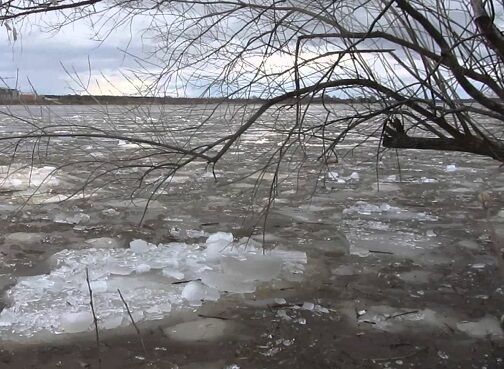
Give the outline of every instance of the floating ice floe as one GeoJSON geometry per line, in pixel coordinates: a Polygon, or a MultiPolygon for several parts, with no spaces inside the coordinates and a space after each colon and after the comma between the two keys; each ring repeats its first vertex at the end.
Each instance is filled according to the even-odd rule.
{"type": "Polygon", "coordinates": [[[256,241],[248,240],[233,241],[233,234],[218,232],[210,236],[204,244],[169,243],[156,245],[142,240],[133,240],[128,248],[109,248],[115,239],[102,238],[89,240],[91,244],[106,247],[75,250],[64,250],[52,255],[52,269],[49,274],[23,277],[6,294],[9,305],[0,314],[0,336],[6,340],[18,340],[50,336],[55,334],[85,332],[93,329],[93,320],[90,314],[89,295],[86,274],[87,269],[100,329],[111,329],[130,324],[130,320],[118,292],[118,288],[127,302],[136,322],[160,319],[184,309],[192,309],[206,301],[216,301],[227,293],[253,293],[259,286],[275,280],[295,280],[302,273],[307,262],[306,253],[298,251],[272,250],[265,253],[256,241]]]}
{"type": "Polygon", "coordinates": [[[438,218],[435,216],[422,212],[418,213],[392,206],[388,204],[384,203],[378,205],[372,204],[362,201],[357,201],[354,205],[347,208],[342,211],[342,215],[352,215],[356,214],[365,215],[371,215],[378,214],[385,215],[389,218],[394,219],[413,219],[427,221],[436,221],[438,218]]]}
{"type": "Polygon", "coordinates": [[[72,214],[64,213],[57,213],[54,217],[54,223],[73,224],[85,223],[90,220],[90,216],[88,214],[82,213],[77,213],[72,214]]]}
{"type": "Polygon", "coordinates": [[[457,168],[455,164],[449,164],[451,165],[447,165],[446,168],[446,172],[453,172],[457,170],[457,168]]]}
{"type": "Polygon", "coordinates": [[[61,182],[59,180],[55,175],[56,168],[51,166],[45,166],[40,168],[27,166],[19,168],[9,167],[4,166],[0,168],[0,188],[4,190],[8,190],[21,191],[29,189],[45,188],[55,186],[61,182]]]}
{"type": "Polygon", "coordinates": [[[357,182],[360,180],[360,176],[358,172],[352,172],[349,176],[343,177],[345,176],[340,176],[338,172],[332,171],[331,171],[327,173],[327,178],[332,181],[336,181],[338,183],[357,182]]]}

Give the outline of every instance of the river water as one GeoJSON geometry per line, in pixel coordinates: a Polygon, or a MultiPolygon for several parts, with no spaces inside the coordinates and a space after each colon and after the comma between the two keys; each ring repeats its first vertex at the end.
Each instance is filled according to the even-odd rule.
{"type": "MultiPolygon", "coordinates": [[[[504,312],[504,286],[492,251],[504,245],[503,172],[496,161],[468,154],[418,151],[379,151],[378,138],[365,136],[379,121],[347,135],[327,162],[318,159],[325,146],[306,131],[287,132],[295,118],[293,110],[269,111],[211,168],[203,161],[192,161],[172,175],[170,170],[183,161],[168,148],[170,144],[193,149],[232,133],[256,106],[227,105],[218,107],[190,106],[89,106],[3,107],[1,116],[0,253],[0,330],[8,367],[50,367],[59,363],[64,367],[97,362],[93,316],[89,303],[91,288],[101,340],[100,346],[105,367],[145,366],[218,368],[337,367],[504,367],[503,334],[499,320],[504,312]],[[59,135],[54,138],[3,140],[7,137],[38,134],[41,130],[59,135]],[[133,322],[138,326],[145,341],[140,346],[133,322]],[[123,137],[154,141],[157,145],[129,141],[123,137]],[[75,138],[66,135],[78,132],[96,136],[75,138]],[[480,197],[487,197],[487,211],[481,205],[480,197]],[[55,351],[43,350],[49,344],[55,351]]],[[[312,106],[305,116],[305,127],[317,127],[325,113],[321,106],[312,106]]],[[[334,124],[324,134],[336,135],[345,127],[334,124]]],[[[333,105],[331,109],[345,113],[343,105],[333,105]]]]}

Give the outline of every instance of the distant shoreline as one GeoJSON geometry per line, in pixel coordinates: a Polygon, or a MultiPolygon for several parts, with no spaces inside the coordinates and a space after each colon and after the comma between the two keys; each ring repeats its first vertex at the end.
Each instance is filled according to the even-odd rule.
{"type": "MultiPolygon", "coordinates": [[[[153,97],[131,96],[95,95],[21,95],[16,99],[0,99],[0,105],[104,105],[194,105],[217,104],[227,103],[228,104],[262,104],[269,100],[258,98],[227,98],[223,97],[205,98],[173,97],[153,97]]],[[[332,104],[347,104],[374,103],[379,102],[372,98],[366,98],[360,97],[343,99],[339,98],[325,96],[324,98],[320,97],[311,98],[306,96],[300,101],[304,104],[310,103],[319,104],[323,103],[332,104]]],[[[475,102],[471,99],[459,99],[458,102],[467,103],[475,102]]],[[[295,103],[296,99],[292,98],[284,101],[281,103],[295,103]]]]}
{"type": "MultiPolygon", "coordinates": [[[[206,98],[167,97],[118,96],[96,95],[43,95],[36,96],[32,95],[26,99],[22,97],[17,100],[12,99],[3,101],[0,98],[0,105],[98,105],[193,105],[216,104],[224,103],[233,104],[261,104],[266,102],[266,99],[256,98],[251,98],[247,99],[241,98],[228,98],[222,97],[206,98]]],[[[303,103],[321,103],[323,102],[332,104],[345,103],[371,103],[375,101],[363,98],[347,99],[342,99],[330,97],[317,97],[312,99],[306,98],[301,99],[303,103]]],[[[283,102],[286,103],[295,103],[296,99],[290,99],[283,102]]]]}

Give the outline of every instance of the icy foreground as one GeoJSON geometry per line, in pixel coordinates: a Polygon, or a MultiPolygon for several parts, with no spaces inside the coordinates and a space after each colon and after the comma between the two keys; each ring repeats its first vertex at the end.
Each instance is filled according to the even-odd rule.
{"type": "Polygon", "coordinates": [[[160,319],[180,310],[197,307],[205,301],[216,301],[227,293],[253,293],[259,285],[278,279],[298,280],[304,269],[307,259],[305,252],[276,250],[265,253],[254,241],[245,239],[235,242],[231,233],[217,232],[208,238],[205,245],[199,244],[172,243],[156,245],[140,240],[131,241],[130,248],[112,248],[76,250],[64,250],[52,256],[53,268],[50,274],[19,278],[16,285],[6,293],[11,304],[0,313],[0,334],[4,340],[20,340],[47,335],[84,332],[93,329],[93,318],[89,304],[89,294],[86,276],[87,267],[100,329],[110,329],[126,326],[131,323],[117,290],[121,291],[136,322],[160,319]]]}

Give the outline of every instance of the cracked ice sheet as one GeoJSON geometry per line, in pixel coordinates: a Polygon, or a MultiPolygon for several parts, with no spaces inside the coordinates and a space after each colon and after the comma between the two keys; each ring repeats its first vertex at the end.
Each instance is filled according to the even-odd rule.
{"type": "Polygon", "coordinates": [[[136,322],[161,319],[182,310],[201,305],[202,300],[217,301],[225,292],[246,293],[254,292],[258,286],[276,279],[293,280],[303,272],[307,259],[305,253],[299,251],[273,250],[265,254],[256,242],[246,240],[235,242],[231,234],[219,232],[210,236],[205,244],[174,243],[154,245],[141,240],[132,241],[129,248],[114,248],[74,250],[64,250],[52,256],[53,267],[50,274],[19,278],[16,285],[6,293],[11,305],[0,312],[0,334],[3,340],[20,341],[43,337],[50,340],[51,335],[84,332],[93,329],[93,320],[89,305],[89,294],[86,279],[86,267],[88,272],[100,329],[111,329],[129,325],[130,321],[116,289],[120,289],[136,322]],[[196,282],[172,284],[181,281],[192,280],[196,282]]]}

